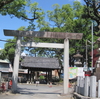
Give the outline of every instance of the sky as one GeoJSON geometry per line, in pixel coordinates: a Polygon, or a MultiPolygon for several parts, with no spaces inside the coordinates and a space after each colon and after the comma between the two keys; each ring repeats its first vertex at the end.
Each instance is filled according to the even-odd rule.
{"type": "MultiPolygon", "coordinates": [[[[22,26],[28,27],[27,26],[29,25],[28,21],[24,21],[15,17],[13,18],[12,19],[9,15],[5,16],[1,16],[0,14],[0,24],[1,22],[0,27],[0,40],[5,40],[14,38],[10,36],[5,36],[3,30],[6,29],[12,30],[16,30],[22,26]]],[[[51,1],[47,0],[31,0],[34,2],[38,2],[38,7],[41,8],[46,12],[47,10],[51,10],[52,11],[53,10],[52,5],[55,4],[59,4],[61,8],[63,6],[61,5],[70,4],[72,5],[75,0],[49,0],[51,1]]],[[[3,49],[4,47],[5,42],[4,41],[0,41],[0,49],[3,49]]],[[[79,1],[82,3],[83,3],[83,0],[76,0],[79,1]]]]}

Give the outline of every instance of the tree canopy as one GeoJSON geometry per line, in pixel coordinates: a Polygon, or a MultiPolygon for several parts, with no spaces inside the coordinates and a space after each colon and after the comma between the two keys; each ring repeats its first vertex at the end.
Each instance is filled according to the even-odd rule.
{"type": "MultiPolygon", "coordinates": [[[[70,40],[70,65],[74,66],[74,62],[73,55],[77,52],[75,51],[79,50],[81,54],[82,54],[84,58],[83,63],[84,63],[86,55],[85,53],[86,49],[86,41],[87,39],[91,41],[91,31],[90,27],[91,23],[91,18],[89,17],[84,17],[86,14],[86,12],[84,12],[84,9],[87,7],[83,5],[82,6],[80,2],[76,1],[72,4],[74,5],[66,4],[61,7],[57,4],[54,4],[53,7],[54,9],[51,11],[47,11],[46,14],[43,12],[43,10],[37,7],[38,3],[30,3],[30,1],[28,0],[10,0],[8,1],[13,1],[9,3],[1,8],[0,7],[1,13],[2,15],[6,15],[8,14],[12,16],[14,15],[15,16],[22,19],[27,20],[31,20],[29,21],[29,25],[27,28],[23,27],[22,27],[18,30],[35,30],[35,26],[34,21],[35,19],[38,25],[39,31],[43,31],[58,32],[78,33],[83,33],[83,39],[81,40],[70,40]],[[16,9],[14,13],[10,8],[10,7],[14,7],[14,3],[18,1],[20,1],[21,5],[17,6],[17,3],[16,5],[16,9]],[[29,6],[30,10],[28,12],[32,14],[31,18],[28,18],[26,10],[24,8],[27,6],[25,5],[29,6]],[[44,14],[48,16],[46,17],[50,20],[48,21],[46,21],[44,14]],[[6,9],[6,7],[10,4],[9,10],[6,9]],[[22,2],[23,1],[25,2],[22,2]]],[[[61,65],[62,65],[63,55],[63,49],[58,49],[40,48],[31,48],[25,47],[25,50],[29,52],[29,55],[35,56],[48,57],[56,57],[58,58],[61,65]]],[[[62,43],[65,41],[61,39],[55,39],[33,38],[23,37],[22,40],[23,41],[27,42],[28,41],[42,42],[58,43],[62,43]]],[[[10,48],[11,46],[7,43],[5,46],[4,51],[7,51],[5,55],[7,56],[8,54],[13,53],[14,50],[13,50],[14,46],[12,46],[13,48],[10,50],[8,50],[8,44],[10,48]]],[[[89,52],[91,49],[91,47],[89,47],[88,50],[89,52]]],[[[94,37],[94,41],[96,38],[97,37],[94,37]]],[[[13,55],[12,57],[14,58],[13,55]]],[[[1,58],[1,54],[0,56],[1,58]]]]}
{"type": "Polygon", "coordinates": [[[93,19],[91,20],[96,21],[97,25],[95,27],[95,33],[93,34],[98,35],[99,34],[100,36],[100,1],[98,0],[84,0],[86,4],[84,11],[86,12],[84,15],[85,19],[87,17],[93,19]]]}
{"type": "MultiPolygon", "coordinates": [[[[70,40],[70,64],[70,66],[72,62],[71,61],[73,61],[73,59],[72,59],[74,54],[75,54],[77,50],[79,50],[81,54],[82,54],[84,58],[83,63],[85,60],[86,54],[85,50],[86,52],[86,41],[87,39],[91,41],[91,31],[90,27],[91,23],[91,19],[89,17],[85,18],[83,16],[85,15],[84,8],[85,10],[85,6],[83,5],[81,5],[81,3],[77,1],[75,1],[72,7],[70,4],[66,4],[61,7],[57,4],[53,5],[54,9],[53,11],[47,11],[47,15],[49,20],[49,22],[45,21],[44,19],[41,21],[37,21],[39,25],[38,26],[40,29],[40,31],[45,31],[60,32],[77,33],[83,33],[83,39],[81,40],[70,40]]],[[[63,60],[63,49],[50,49],[44,48],[46,49],[37,48],[33,49],[35,48],[29,48],[25,49],[29,51],[32,53],[33,53],[37,52],[39,56],[40,55],[43,56],[47,55],[47,57],[51,55],[51,57],[57,57],[60,61],[63,60]]],[[[42,39],[42,38],[40,39],[34,38],[34,41],[39,42],[46,42],[59,43],[63,43],[64,41],[65,40],[57,39],[42,39]]],[[[88,50],[91,51],[91,47],[89,47],[88,50]]],[[[95,36],[94,39],[96,39],[95,36]]]]}
{"type": "Polygon", "coordinates": [[[29,24],[28,28],[32,30],[34,30],[36,28],[34,22],[36,20],[40,20],[44,18],[44,11],[40,8],[38,7],[38,3],[36,2],[31,2],[31,0],[0,0],[0,14],[4,16],[9,15],[12,17],[10,18],[16,17],[22,20],[28,21],[29,23],[29,24]]]}

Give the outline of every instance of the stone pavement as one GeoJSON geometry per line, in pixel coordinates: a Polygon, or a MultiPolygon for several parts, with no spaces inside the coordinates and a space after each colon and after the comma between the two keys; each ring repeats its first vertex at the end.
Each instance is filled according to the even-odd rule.
{"type": "Polygon", "coordinates": [[[40,85],[40,83],[37,87],[35,84],[18,84],[18,93],[14,94],[9,91],[4,93],[0,94],[0,99],[28,99],[32,98],[37,99],[73,99],[73,93],[72,95],[73,89],[74,88],[69,88],[69,94],[67,95],[62,95],[63,91],[63,86],[61,85],[54,85],[51,87],[50,87],[47,85],[40,85]]]}

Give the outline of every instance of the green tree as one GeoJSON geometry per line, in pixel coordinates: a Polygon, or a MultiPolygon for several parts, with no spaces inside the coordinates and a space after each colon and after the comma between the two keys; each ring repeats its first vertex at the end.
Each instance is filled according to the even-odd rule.
{"type": "Polygon", "coordinates": [[[42,12],[42,9],[37,7],[38,3],[34,2],[33,4],[31,1],[32,0],[0,0],[0,14],[4,16],[6,15],[10,15],[11,17],[15,17],[20,18],[26,20],[24,19],[29,20],[34,20],[39,18],[42,13],[39,12],[42,12]],[[29,13],[32,15],[30,19],[28,16],[28,12],[29,13]],[[29,6],[29,10],[30,11],[26,10],[26,6],[28,8],[29,6]]]}
{"type": "MultiPolygon", "coordinates": [[[[83,39],[81,40],[70,40],[70,61],[72,60],[73,62],[72,56],[73,58],[73,54],[77,51],[75,50],[80,50],[81,54],[83,54],[85,58],[85,45],[86,39],[91,40],[91,32],[89,28],[91,20],[88,18],[84,19],[83,17],[84,11],[84,6],[79,3],[81,2],[75,1],[72,6],[68,4],[64,5],[61,7],[57,4],[53,5],[54,9],[53,11],[47,11],[47,15],[49,20],[49,22],[45,22],[45,20],[41,21],[43,22],[38,22],[40,27],[40,31],[45,31],[60,32],[77,33],[83,33],[83,39]],[[84,49],[82,47],[83,45],[84,49]]],[[[53,58],[54,57],[57,57],[60,61],[60,63],[62,63],[61,60],[63,60],[63,49],[47,49],[43,50],[39,48],[37,48],[38,52],[39,53],[44,54],[44,52],[52,51],[50,52],[55,54],[51,54],[53,58]]],[[[57,39],[42,39],[38,41],[44,42],[61,43],[65,42],[63,41],[65,40],[57,39]]],[[[70,63],[72,63],[71,61],[70,63]]]]}
{"type": "MultiPolygon", "coordinates": [[[[84,10],[85,6],[83,5],[81,5],[81,3],[77,1],[75,1],[72,6],[68,4],[66,4],[61,7],[57,4],[53,5],[54,9],[53,11],[47,11],[47,16],[49,20],[50,21],[45,21],[44,14],[44,12],[40,12],[36,13],[42,17],[37,19],[38,26],[40,29],[40,31],[44,31],[57,32],[61,32],[78,33],[83,33],[83,39],[81,40],[70,40],[70,65],[75,65],[71,63],[74,63],[73,56],[75,54],[76,50],[79,50],[85,59],[86,56],[85,55],[86,47],[85,49],[86,39],[87,39],[91,41],[91,31],[90,29],[91,19],[87,17],[88,18],[84,18],[85,13],[84,10]]],[[[59,62],[62,66],[63,54],[63,49],[59,49],[43,48],[29,48],[25,47],[26,51],[28,51],[30,55],[34,56],[51,57],[57,57],[59,60],[59,62]]],[[[65,41],[61,39],[56,39],[36,38],[31,38],[31,39],[27,37],[23,37],[22,40],[25,41],[35,41],[36,43],[41,42],[59,43],[63,43],[65,41]]],[[[28,28],[22,27],[19,29],[24,30],[34,30],[34,21],[30,21],[30,24],[28,28]]],[[[37,8],[37,3],[35,3],[31,6],[32,8],[33,13],[34,12],[33,9],[37,8]]],[[[87,50],[89,51],[92,49],[90,48],[87,50]]],[[[84,59],[83,62],[85,61],[84,59]]],[[[38,10],[40,11],[40,9],[38,10]]],[[[37,12],[37,9],[36,10],[37,12]]]]}
{"type": "Polygon", "coordinates": [[[4,50],[2,49],[0,49],[0,59],[5,59],[4,50]]]}
{"type": "MultiPolygon", "coordinates": [[[[11,61],[12,67],[14,62],[15,51],[16,45],[17,37],[12,38],[14,39],[8,39],[5,44],[4,49],[0,50],[0,59],[9,59],[10,63],[11,61]]],[[[21,27],[17,30],[24,31],[22,30],[27,30],[27,28],[26,28],[22,26],[23,27],[21,27]]],[[[24,50],[23,46],[22,48],[21,46],[21,52],[25,51],[24,50]]]]}
{"type": "Polygon", "coordinates": [[[84,15],[85,19],[87,17],[92,19],[90,20],[92,20],[96,21],[97,25],[95,27],[95,35],[100,35],[100,1],[98,0],[84,0],[86,4],[84,11],[86,12],[84,15]]]}
{"type": "Polygon", "coordinates": [[[16,17],[23,20],[27,21],[28,19],[29,24],[28,29],[33,30],[35,29],[35,23],[34,25],[35,20],[39,20],[43,19],[44,15],[44,11],[40,8],[38,7],[38,3],[36,2],[32,3],[34,2],[31,2],[31,0],[0,0],[0,14],[4,16],[9,15],[12,17],[10,18],[16,17]]]}
{"type": "MultiPolygon", "coordinates": [[[[40,31],[44,31],[59,32],[77,33],[83,33],[83,39],[81,40],[70,40],[70,66],[73,62],[74,64],[73,56],[77,50],[79,50],[83,56],[83,62],[85,61],[86,53],[85,55],[86,47],[86,39],[90,40],[91,42],[91,31],[90,27],[91,23],[91,19],[87,17],[88,18],[85,18],[83,17],[85,13],[84,10],[85,6],[83,5],[81,5],[81,3],[77,1],[75,1],[72,6],[68,4],[66,4],[61,7],[57,4],[53,5],[54,9],[53,11],[47,11],[47,15],[49,20],[49,22],[45,21],[45,19],[44,19],[41,21],[37,21],[39,25],[38,26],[40,29],[40,31]]],[[[63,49],[52,49],[44,48],[46,49],[37,48],[31,48],[30,53],[36,53],[37,51],[38,55],[48,57],[56,57],[58,58],[60,63],[62,63],[63,57],[63,49]],[[34,49],[34,51],[32,50],[34,49]]],[[[43,42],[58,43],[62,43],[65,41],[61,39],[42,39],[34,38],[34,41],[37,42],[43,42]]],[[[89,53],[91,51],[91,47],[89,48],[88,49],[89,53]]]]}
{"type": "Polygon", "coordinates": [[[9,59],[9,60],[13,66],[14,57],[16,44],[16,38],[12,39],[8,39],[6,44],[5,45],[3,50],[2,48],[2,53],[0,55],[0,59],[9,59]]]}
{"type": "MultiPolygon", "coordinates": [[[[9,15],[12,17],[10,18],[16,17],[23,20],[27,21],[28,19],[29,23],[29,26],[27,28],[23,27],[21,27],[17,30],[34,30],[35,28],[35,20],[40,20],[44,18],[44,13],[42,9],[38,7],[38,3],[36,2],[33,3],[29,0],[0,0],[0,14],[4,16],[9,15]]],[[[13,64],[15,51],[16,42],[16,38],[12,39],[7,40],[7,44],[6,42],[4,49],[0,51],[0,57],[1,59],[5,59],[5,58],[9,59],[12,64],[13,64]]],[[[28,38],[24,38],[24,39],[22,37],[22,40],[26,39],[26,40],[30,40],[28,38]]],[[[22,49],[23,51],[23,48],[22,49]]]]}

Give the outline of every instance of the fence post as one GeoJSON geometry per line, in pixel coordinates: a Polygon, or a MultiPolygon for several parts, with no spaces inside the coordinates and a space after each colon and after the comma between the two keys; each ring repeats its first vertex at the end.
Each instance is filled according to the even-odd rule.
{"type": "Polygon", "coordinates": [[[98,98],[100,98],[100,80],[98,80],[98,98]]]}
{"type": "Polygon", "coordinates": [[[90,78],[91,77],[87,76],[85,78],[84,91],[84,96],[88,97],[89,95],[89,90],[90,78]]]}
{"type": "Polygon", "coordinates": [[[84,78],[82,77],[80,77],[80,86],[79,84],[80,88],[80,94],[83,95],[84,95],[84,78]]]}
{"type": "Polygon", "coordinates": [[[0,86],[1,84],[1,70],[0,72],[0,86]]]}
{"type": "Polygon", "coordinates": [[[95,98],[96,96],[96,76],[91,76],[90,79],[90,97],[95,98]]]}
{"type": "Polygon", "coordinates": [[[80,92],[79,88],[79,84],[80,78],[78,75],[77,80],[76,92],[79,93],[80,92]]]}

